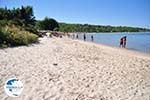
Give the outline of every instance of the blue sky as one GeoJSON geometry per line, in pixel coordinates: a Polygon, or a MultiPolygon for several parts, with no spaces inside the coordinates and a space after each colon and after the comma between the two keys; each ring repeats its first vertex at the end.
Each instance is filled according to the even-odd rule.
{"type": "Polygon", "coordinates": [[[72,23],[93,24],[105,25],[120,26],[126,26],[141,27],[150,28],[150,0],[0,0],[0,7],[5,7],[5,6],[9,8],[17,7],[21,7],[21,5],[25,5],[24,6],[28,5],[33,6],[34,10],[34,13],[36,17],[36,19],[42,19],[46,16],[53,18],[60,22],[72,23]]]}

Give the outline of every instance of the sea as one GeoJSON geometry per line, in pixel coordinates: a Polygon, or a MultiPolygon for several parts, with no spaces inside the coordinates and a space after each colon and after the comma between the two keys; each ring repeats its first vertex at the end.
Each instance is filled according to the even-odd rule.
{"type": "MultiPolygon", "coordinates": [[[[88,33],[84,34],[86,35],[86,41],[89,41],[106,45],[112,46],[119,47],[119,42],[121,37],[127,36],[127,43],[126,48],[129,49],[138,51],[146,53],[150,53],[150,32],[133,32],[131,33],[127,32],[121,33],[123,32],[119,32],[115,33],[88,33]],[[91,36],[93,35],[94,39],[93,41],[91,40],[91,36]]],[[[83,40],[83,37],[84,33],[78,33],[77,34],[75,34],[75,38],[76,36],[78,34],[78,39],[83,40]]]]}

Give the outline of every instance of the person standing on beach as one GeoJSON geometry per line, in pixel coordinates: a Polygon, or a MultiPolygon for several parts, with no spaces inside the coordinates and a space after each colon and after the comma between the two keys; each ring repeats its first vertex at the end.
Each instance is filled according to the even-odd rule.
{"type": "Polygon", "coordinates": [[[86,35],[85,34],[83,35],[84,41],[86,41],[86,35]]]}
{"type": "Polygon", "coordinates": [[[74,39],[75,35],[73,33],[72,37],[73,36],[72,38],[74,39]]]}

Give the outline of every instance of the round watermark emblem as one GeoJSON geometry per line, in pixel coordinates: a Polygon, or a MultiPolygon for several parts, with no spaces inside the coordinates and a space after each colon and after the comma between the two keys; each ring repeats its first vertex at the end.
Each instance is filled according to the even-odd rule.
{"type": "Polygon", "coordinates": [[[21,93],[23,89],[23,84],[19,79],[15,78],[9,78],[5,83],[4,88],[7,95],[13,97],[18,97],[21,93]]]}

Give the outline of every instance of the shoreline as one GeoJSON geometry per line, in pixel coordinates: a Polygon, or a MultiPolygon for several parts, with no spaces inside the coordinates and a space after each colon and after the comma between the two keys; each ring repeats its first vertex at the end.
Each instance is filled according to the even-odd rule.
{"type": "MultiPolygon", "coordinates": [[[[100,33],[98,34],[105,33],[107,34],[112,33],[117,33],[115,34],[120,33],[128,33],[126,34],[134,33],[138,33],[136,34],[143,33],[150,33],[150,31],[146,31],[148,32],[73,32],[74,34],[78,33],[79,34],[88,33],[92,34],[96,34],[100,33]]],[[[70,33],[72,33],[71,31],[70,33]]]]}
{"type": "MultiPolygon", "coordinates": [[[[86,38],[87,36],[87,40],[85,41],[88,41],[93,42],[98,44],[102,44],[114,47],[119,47],[119,39],[124,36],[126,36],[130,39],[128,40],[127,41],[127,45],[126,49],[135,51],[145,53],[150,54],[150,49],[147,45],[150,43],[146,41],[148,41],[148,38],[146,38],[147,40],[142,42],[143,39],[145,39],[141,37],[141,38],[138,37],[140,37],[141,36],[137,34],[140,34],[142,33],[135,33],[131,34],[131,36],[127,33],[124,34],[124,32],[121,36],[121,33],[112,33],[112,34],[107,36],[105,33],[87,33],[86,38]],[[106,41],[104,36],[105,36],[111,39],[110,41],[108,40],[106,41]],[[133,38],[133,39],[132,41],[131,37],[135,36],[137,35],[137,37],[137,38],[133,38]],[[95,37],[94,38],[94,41],[91,40],[91,36],[95,37]],[[112,36],[115,35],[113,36],[118,38],[114,38],[116,39],[109,37],[112,36]],[[137,40],[140,39],[141,42],[137,42],[139,41],[137,40]],[[128,46],[128,41],[130,41],[129,44],[128,46]],[[141,46],[144,45],[145,45],[145,47],[141,46]],[[101,40],[101,41],[99,40],[100,38],[101,40]]],[[[83,36],[81,36],[85,33],[81,33],[83,34],[80,34],[78,40],[80,40],[84,41],[83,36]]],[[[146,35],[148,34],[146,33],[145,33],[146,35]]],[[[77,37],[73,38],[76,39],[76,38],[77,37]]]]}
{"type": "Polygon", "coordinates": [[[110,45],[99,43],[94,42],[90,41],[86,41],[78,39],[72,39],[70,40],[74,40],[84,43],[88,43],[92,45],[92,44],[95,45],[104,46],[110,48],[119,49],[125,51],[123,52],[128,52],[137,54],[137,53],[144,56],[149,57],[150,57],[150,52],[144,52],[137,50],[127,48],[123,48],[110,45]]]}
{"type": "Polygon", "coordinates": [[[150,58],[150,53],[140,51],[126,48],[122,48],[110,45],[98,43],[90,41],[85,41],[78,39],[71,39],[74,40],[84,43],[88,43],[92,45],[103,46],[107,48],[117,50],[122,51],[127,53],[137,55],[135,54],[145,57],[150,58]]]}

